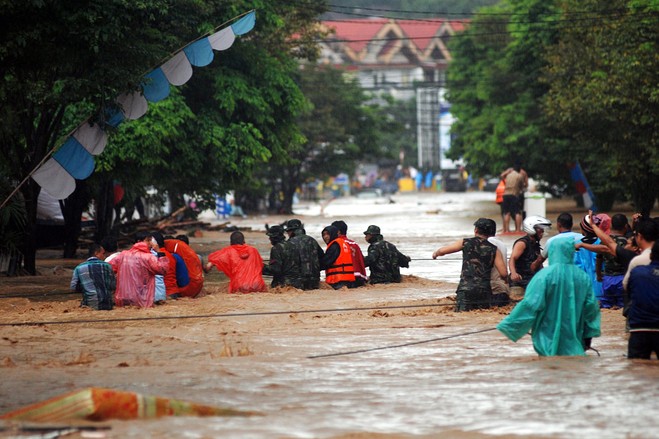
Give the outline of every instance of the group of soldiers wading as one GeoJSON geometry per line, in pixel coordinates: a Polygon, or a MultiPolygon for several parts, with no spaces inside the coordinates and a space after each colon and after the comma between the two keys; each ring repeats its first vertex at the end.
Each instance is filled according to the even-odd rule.
{"type": "Polygon", "coordinates": [[[267,227],[267,234],[272,245],[269,263],[264,266],[263,274],[273,276],[271,287],[290,286],[305,290],[318,289],[320,285],[320,271],[326,270],[326,282],[335,289],[360,287],[368,283],[372,284],[401,282],[400,267],[408,267],[411,259],[402,253],[392,244],[384,240],[379,227],[374,225],[369,226],[364,232],[365,240],[370,244],[365,258],[358,244],[347,237],[347,224],[343,221],[336,221],[323,229],[322,236],[327,245],[325,252],[314,238],[306,234],[304,227],[299,219],[290,219],[284,224],[267,227]],[[366,267],[370,268],[370,278],[366,274],[366,267]]]}

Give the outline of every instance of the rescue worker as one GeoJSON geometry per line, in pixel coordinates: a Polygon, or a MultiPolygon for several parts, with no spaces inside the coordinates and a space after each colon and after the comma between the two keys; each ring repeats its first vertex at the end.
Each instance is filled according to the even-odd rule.
{"type": "Polygon", "coordinates": [[[370,244],[365,259],[365,265],[370,268],[370,284],[390,283],[393,282],[397,283],[401,282],[400,267],[408,268],[411,258],[403,254],[392,244],[384,240],[379,227],[375,225],[369,225],[367,229],[364,233],[366,241],[370,244]]]}
{"type": "Polygon", "coordinates": [[[347,237],[347,225],[343,220],[333,221],[331,225],[336,227],[339,232],[339,236],[344,238],[346,243],[350,246],[352,257],[352,262],[354,270],[355,279],[354,286],[359,287],[365,285],[368,280],[366,273],[364,258],[361,249],[357,243],[347,237]]]}
{"type": "Polygon", "coordinates": [[[590,277],[574,264],[574,240],[570,237],[562,237],[552,242],[549,248],[550,265],[536,274],[528,284],[524,297],[506,318],[497,325],[497,329],[513,341],[517,341],[530,331],[535,351],[541,356],[549,356],[564,355],[568,356],[585,355],[585,350],[589,348],[591,339],[600,335],[600,314],[598,302],[592,289],[590,277]]]}
{"type": "MultiPolygon", "coordinates": [[[[502,278],[507,278],[507,272],[503,256],[495,244],[489,242],[488,238],[496,234],[496,222],[487,218],[479,218],[474,224],[474,237],[461,239],[452,244],[440,248],[432,254],[433,259],[442,256],[460,251],[463,253],[463,262],[460,280],[456,293],[456,311],[460,312],[475,309],[482,309],[489,308],[492,303],[491,279],[494,267],[502,278]]],[[[504,293],[505,299],[499,295],[497,305],[507,303],[508,296],[504,293]]]]}
{"type": "Polygon", "coordinates": [[[230,236],[230,245],[224,248],[209,254],[207,263],[204,267],[204,272],[209,273],[213,266],[224,273],[230,280],[228,293],[240,293],[263,292],[268,291],[262,277],[263,261],[257,249],[245,243],[245,239],[243,233],[239,231],[234,231],[230,236]]]}
{"type": "Polygon", "coordinates": [[[267,229],[266,233],[269,238],[272,245],[269,262],[268,264],[263,266],[262,273],[273,277],[270,287],[285,286],[291,286],[302,289],[302,282],[300,276],[300,271],[299,254],[294,244],[285,240],[284,229],[281,225],[273,225],[267,229]]]}
{"type": "Polygon", "coordinates": [[[317,241],[312,237],[307,235],[300,220],[298,219],[291,219],[286,222],[285,231],[289,237],[289,241],[294,244],[298,252],[300,261],[300,274],[302,289],[305,290],[318,289],[320,281],[320,259],[323,257],[324,253],[317,241]]]}
{"type": "Polygon", "coordinates": [[[346,241],[344,237],[340,236],[338,228],[334,226],[328,226],[323,229],[322,234],[323,239],[327,245],[325,253],[320,262],[320,268],[326,270],[326,282],[335,289],[339,289],[344,287],[353,288],[355,279],[353,263],[352,262],[352,253],[349,245],[346,241]]]}
{"type": "MultiPolygon", "coordinates": [[[[540,242],[546,230],[551,227],[551,221],[541,216],[528,216],[522,223],[523,229],[526,234],[525,236],[516,240],[513,246],[509,261],[510,279],[510,285],[514,287],[520,287],[525,288],[528,284],[536,271],[532,269],[531,265],[540,255],[542,250],[540,246],[540,242]]],[[[541,265],[538,269],[542,268],[541,265]]]]}

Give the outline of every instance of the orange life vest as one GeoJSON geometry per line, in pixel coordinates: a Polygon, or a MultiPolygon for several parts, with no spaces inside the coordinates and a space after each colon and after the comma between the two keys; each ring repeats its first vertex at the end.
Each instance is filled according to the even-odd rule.
{"type": "Polygon", "coordinates": [[[328,249],[333,243],[337,243],[341,250],[339,255],[332,265],[326,271],[326,282],[329,284],[333,284],[344,281],[351,282],[355,281],[354,269],[352,261],[352,252],[350,247],[343,237],[339,237],[329,243],[327,247],[328,249]]]}
{"type": "Polygon", "coordinates": [[[503,201],[503,196],[505,189],[505,181],[501,180],[497,187],[495,191],[496,196],[496,200],[495,202],[500,205],[503,201]]]}

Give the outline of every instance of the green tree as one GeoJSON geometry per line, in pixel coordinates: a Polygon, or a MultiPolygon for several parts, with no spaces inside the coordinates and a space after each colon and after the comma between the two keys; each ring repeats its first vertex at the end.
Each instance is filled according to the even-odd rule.
{"type": "Polygon", "coordinates": [[[471,13],[478,8],[496,4],[499,0],[390,0],[385,3],[381,0],[361,0],[358,7],[353,0],[333,0],[331,11],[338,13],[354,13],[378,15],[386,16],[394,18],[408,18],[429,17],[431,13],[435,16],[450,16],[446,18],[452,18],[456,15],[460,18],[471,13]]]}
{"type": "Polygon", "coordinates": [[[472,171],[480,175],[497,174],[518,160],[531,175],[553,182],[563,181],[569,176],[562,155],[546,154],[564,147],[565,140],[552,134],[541,105],[548,87],[538,79],[545,65],[544,48],[557,40],[557,31],[554,19],[556,10],[551,1],[519,0],[482,10],[484,14],[476,18],[465,35],[454,39],[453,53],[455,61],[450,65],[448,74],[449,100],[453,105],[452,112],[458,120],[452,129],[455,139],[450,152],[450,158],[464,157],[472,171]]]}
{"type": "MultiPolygon", "coordinates": [[[[286,148],[290,140],[299,137],[292,122],[301,98],[293,82],[283,80],[291,70],[293,55],[303,55],[313,52],[309,45],[313,19],[324,5],[320,1],[313,7],[241,1],[181,1],[149,0],[135,3],[113,0],[101,2],[90,1],[84,5],[26,0],[6,6],[0,19],[0,79],[0,110],[4,123],[0,129],[0,159],[17,185],[58,145],[63,135],[91,114],[111,103],[119,94],[138,85],[144,73],[168,58],[172,52],[223,22],[255,6],[263,11],[259,47],[245,50],[237,57],[221,55],[223,59],[234,61],[231,73],[215,70],[218,78],[207,77],[214,88],[203,90],[211,107],[220,105],[221,118],[204,117],[192,123],[188,108],[195,116],[204,115],[204,106],[196,105],[194,89],[182,90],[186,105],[156,123],[148,120],[122,134],[153,143],[116,146],[111,141],[107,148],[129,148],[107,159],[101,169],[106,175],[93,185],[104,190],[104,212],[108,212],[109,173],[132,179],[143,178],[151,183],[187,188],[192,173],[204,168],[204,152],[223,158],[222,165],[212,170],[220,176],[256,157],[263,161],[274,151],[286,148]],[[258,69],[259,62],[269,67],[256,79],[240,79],[258,69]],[[247,152],[247,160],[229,161],[241,152],[247,152]],[[176,156],[182,152],[196,152],[190,157],[176,156]],[[291,46],[291,36],[296,33],[299,39],[291,46]],[[138,152],[146,146],[153,155],[138,152]],[[157,133],[145,133],[149,126],[157,133]],[[149,170],[155,166],[159,173],[149,170]],[[243,110],[247,103],[250,112],[243,110]]],[[[27,233],[23,248],[26,270],[34,274],[36,249],[35,235],[37,198],[41,188],[28,178],[21,187],[27,210],[27,233]]],[[[75,218],[83,186],[65,204],[72,202],[67,217],[75,218]]],[[[153,106],[150,116],[158,120],[159,106],[153,106]]],[[[162,109],[181,101],[162,103],[162,109]]]]}
{"type": "MultiPolygon", "coordinates": [[[[144,123],[128,128],[121,140],[121,151],[132,151],[134,160],[144,153],[143,145],[148,144],[152,154],[145,173],[148,177],[131,180],[143,188],[147,183],[170,195],[171,200],[181,199],[183,194],[195,196],[203,207],[210,207],[214,201],[213,193],[223,194],[230,190],[237,190],[239,195],[263,184],[255,176],[264,164],[287,156],[289,150],[300,146],[303,138],[296,125],[296,118],[305,106],[305,100],[293,77],[297,71],[298,57],[314,57],[318,32],[315,26],[316,18],[324,7],[323,2],[301,9],[293,5],[283,5],[264,2],[258,5],[257,27],[245,38],[235,42],[232,50],[222,53],[222,60],[195,72],[195,77],[183,87],[173,103],[168,103],[166,108],[146,117],[144,123]],[[293,33],[297,37],[291,41],[293,33]]],[[[125,161],[125,157],[118,157],[112,167],[117,170],[125,161]]]]}
{"type": "Polygon", "coordinates": [[[659,68],[659,3],[651,1],[621,0],[612,1],[565,1],[564,18],[582,14],[591,19],[578,26],[567,22],[561,27],[560,42],[550,48],[548,55],[549,62],[545,78],[550,88],[545,100],[545,111],[555,129],[573,137],[577,151],[593,174],[600,193],[610,194],[609,198],[598,204],[601,209],[607,210],[614,195],[620,198],[629,197],[642,213],[649,214],[659,194],[659,120],[659,90],[656,79],[659,68]]]}
{"type": "MultiPolygon", "coordinates": [[[[5,3],[0,21],[0,111],[4,123],[0,129],[0,157],[10,171],[10,177],[18,183],[34,170],[59,142],[62,135],[84,120],[86,110],[101,107],[132,84],[136,84],[147,66],[151,65],[166,55],[164,41],[172,41],[172,35],[183,35],[181,17],[197,10],[195,1],[170,2],[151,0],[135,3],[118,0],[80,4],[35,1],[5,3]]],[[[23,247],[26,271],[35,273],[37,197],[41,188],[29,178],[21,187],[27,211],[27,232],[23,247]]]]}
{"type": "Polygon", "coordinates": [[[283,195],[280,210],[285,213],[291,213],[293,196],[296,190],[309,179],[324,179],[342,172],[352,175],[359,160],[366,156],[379,156],[381,152],[378,129],[385,126],[376,106],[366,106],[368,97],[356,81],[348,78],[339,70],[323,66],[305,65],[296,75],[300,88],[309,102],[308,112],[298,119],[297,123],[306,141],[279,159],[269,173],[271,193],[270,200],[277,199],[279,191],[283,195]]]}

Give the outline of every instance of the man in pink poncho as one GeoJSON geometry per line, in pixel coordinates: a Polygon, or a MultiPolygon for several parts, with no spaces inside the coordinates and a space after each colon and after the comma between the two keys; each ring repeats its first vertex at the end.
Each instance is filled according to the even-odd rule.
{"type": "Polygon", "coordinates": [[[231,245],[215,252],[211,253],[208,257],[208,263],[204,266],[204,271],[209,272],[213,266],[224,273],[230,278],[229,293],[237,293],[262,292],[267,291],[267,287],[262,277],[263,260],[256,248],[245,244],[244,235],[240,232],[236,231],[231,234],[230,239],[231,245]]]}
{"type": "Polygon", "coordinates": [[[117,274],[117,284],[115,296],[115,306],[128,306],[132,305],[145,308],[154,306],[155,288],[155,274],[165,275],[169,266],[169,262],[164,253],[158,253],[157,257],[150,252],[151,247],[158,251],[158,244],[152,239],[151,235],[145,232],[141,232],[136,235],[136,243],[128,250],[122,252],[109,262],[117,274]]]}

